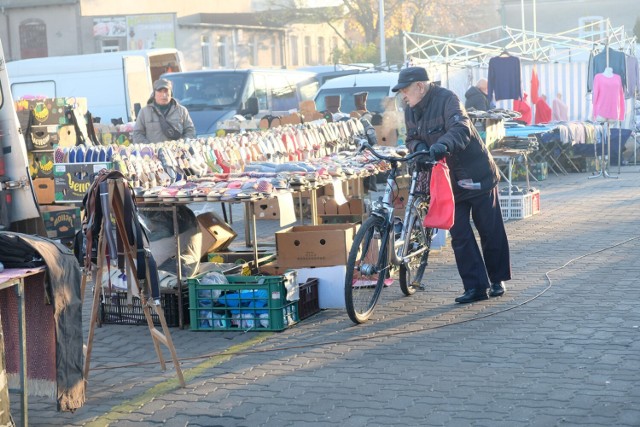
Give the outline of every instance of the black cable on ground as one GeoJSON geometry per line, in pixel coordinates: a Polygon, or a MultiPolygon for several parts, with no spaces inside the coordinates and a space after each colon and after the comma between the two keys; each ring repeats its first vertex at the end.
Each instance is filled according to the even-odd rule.
{"type": "MultiPolygon", "coordinates": [[[[385,333],[376,333],[363,337],[359,337],[342,340],[327,341],[310,344],[305,344],[271,348],[269,349],[258,349],[238,351],[224,351],[183,358],[179,358],[180,361],[189,361],[222,356],[229,356],[255,354],[282,351],[293,350],[354,342],[359,342],[414,333],[440,329],[443,328],[467,323],[483,319],[509,311],[522,306],[538,298],[550,289],[553,284],[549,274],[563,269],[581,259],[595,255],[625,244],[634,240],[640,239],[640,235],[600,249],[581,255],[570,260],[561,266],[548,271],[544,274],[549,284],[544,289],[537,294],[521,302],[506,308],[470,318],[450,323],[437,325],[429,327],[428,326],[410,330],[385,333]]],[[[90,371],[101,370],[120,369],[148,365],[157,365],[157,361],[113,366],[93,367],[90,371]]],[[[169,359],[166,363],[173,363],[169,359]]]]}

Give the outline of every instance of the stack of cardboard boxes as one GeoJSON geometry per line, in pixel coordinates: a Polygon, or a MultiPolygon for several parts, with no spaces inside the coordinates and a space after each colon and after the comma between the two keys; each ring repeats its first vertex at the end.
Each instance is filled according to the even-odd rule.
{"type": "MultiPolygon", "coordinates": [[[[56,162],[55,153],[58,148],[70,150],[76,146],[79,140],[88,140],[87,115],[87,98],[58,98],[24,99],[16,101],[15,105],[28,152],[31,176],[35,194],[39,204],[48,237],[65,241],[72,240],[80,226],[80,212],[79,205],[90,183],[92,175],[97,172],[95,166],[88,169],[82,164],[73,164],[69,168],[56,162]],[[78,131],[83,133],[82,138],[77,135],[78,131]],[[63,205],[53,205],[57,202],[63,202],[63,205]]],[[[24,230],[24,232],[37,232],[34,230],[24,230]]]]}
{"type": "Polygon", "coordinates": [[[290,270],[295,270],[298,282],[303,283],[312,278],[318,278],[318,293],[319,305],[321,309],[345,307],[344,296],[344,282],[347,260],[358,225],[348,223],[346,224],[331,224],[300,226],[294,226],[283,230],[276,233],[277,262],[265,265],[261,269],[265,274],[281,275],[290,270]]]}

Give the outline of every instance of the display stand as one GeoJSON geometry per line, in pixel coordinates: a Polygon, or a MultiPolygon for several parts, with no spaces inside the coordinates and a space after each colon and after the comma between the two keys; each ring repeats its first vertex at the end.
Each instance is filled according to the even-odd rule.
{"type": "Polygon", "coordinates": [[[530,189],[530,177],[537,182],[539,180],[529,171],[528,158],[529,150],[503,149],[491,150],[492,156],[496,159],[504,161],[507,165],[507,174],[505,175],[503,171],[499,168],[499,171],[503,179],[508,183],[509,187],[508,195],[511,196],[512,180],[512,172],[517,158],[522,156],[525,170],[526,182],[527,189],[530,189]]]}
{"type": "MultiPolygon", "coordinates": [[[[159,344],[163,344],[169,349],[179,382],[182,387],[186,386],[183,375],[160,302],[151,300],[151,287],[149,278],[150,273],[148,268],[146,280],[139,280],[133,269],[138,249],[124,238],[123,247],[126,262],[127,274],[134,278],[138,289],[142,307],[149,329],[150,333],[162,370],[166,370],[166,364],[159,344]],[[163,332],[156,330],[150,311],[152,307],[159,318],[163,332]]],[[[98,240],[96,270],[96,284],[91,312],[91,317],[85,357],[84,374],[85,381],[88,380],[93,340],[100,304],[101,282],[107,256],[107,239],[104,234],[107,227],[105,223],[111,221],[107,216],[103,221],[98,240]]],[[[127,236],[127,226],[125,218],[124,198],[127,197],[124,188],[128,185],[124,179],[108,179],[110,208],[115,222],[118,233],[122,236],[127,236]]],[[[84,293],[86,274],[84,275],[82,288],[84,293]]]]}
{"type": "MultiPolygon", "coordinates": [[[[611,146],[610,135],[610,124],[607,120],[604,124],[604,131],[601,150],[601,157],[598,157],[597,148],[597,144],[594,144],[594,152],[597,160],[599,158],[599,171],[594,175],[588,177],[588,179],[596,178],[601,176],[604,178],[618,178],[618,175],[614,176],[610,175],[608,171],[609,167],[610,159],[611,146]],[[605,157],[605,144],[608,146],[607,154],[605,157]]],[[[620,157],[620,146],[618,152],[620,157]]]]}

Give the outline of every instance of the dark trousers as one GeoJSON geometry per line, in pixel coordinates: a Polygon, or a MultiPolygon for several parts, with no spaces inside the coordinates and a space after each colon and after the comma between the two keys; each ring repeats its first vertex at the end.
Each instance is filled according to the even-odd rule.
{"type": "Polygon", "coordinates": [[[465,291],[474,288],[487,289],[490,283],[494,283],[511,279],[511,271],[509,246],[498,198],[498,192],[497,187],[488,193],[484,193],[471,199],[456,202],[454,224],[450,231],[452,240],[452,246],[455,256],[458,270],[464,286],[465,291]],[[478,246],[472,226],[469,219],[473,217],[473,222],[479,234],[482,252],[478,246]]]}

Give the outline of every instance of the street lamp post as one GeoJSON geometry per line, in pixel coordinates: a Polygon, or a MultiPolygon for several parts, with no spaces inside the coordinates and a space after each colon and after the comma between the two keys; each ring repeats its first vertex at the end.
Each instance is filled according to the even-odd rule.
{"type": "Polygon", "coordinates": [[[382,66],[386,66],[386,58],[385,37],[384,14],[384,0],[379,0],[379,21],[380,37],[379,35],[380,41],[380,61],[382,66]]]}

